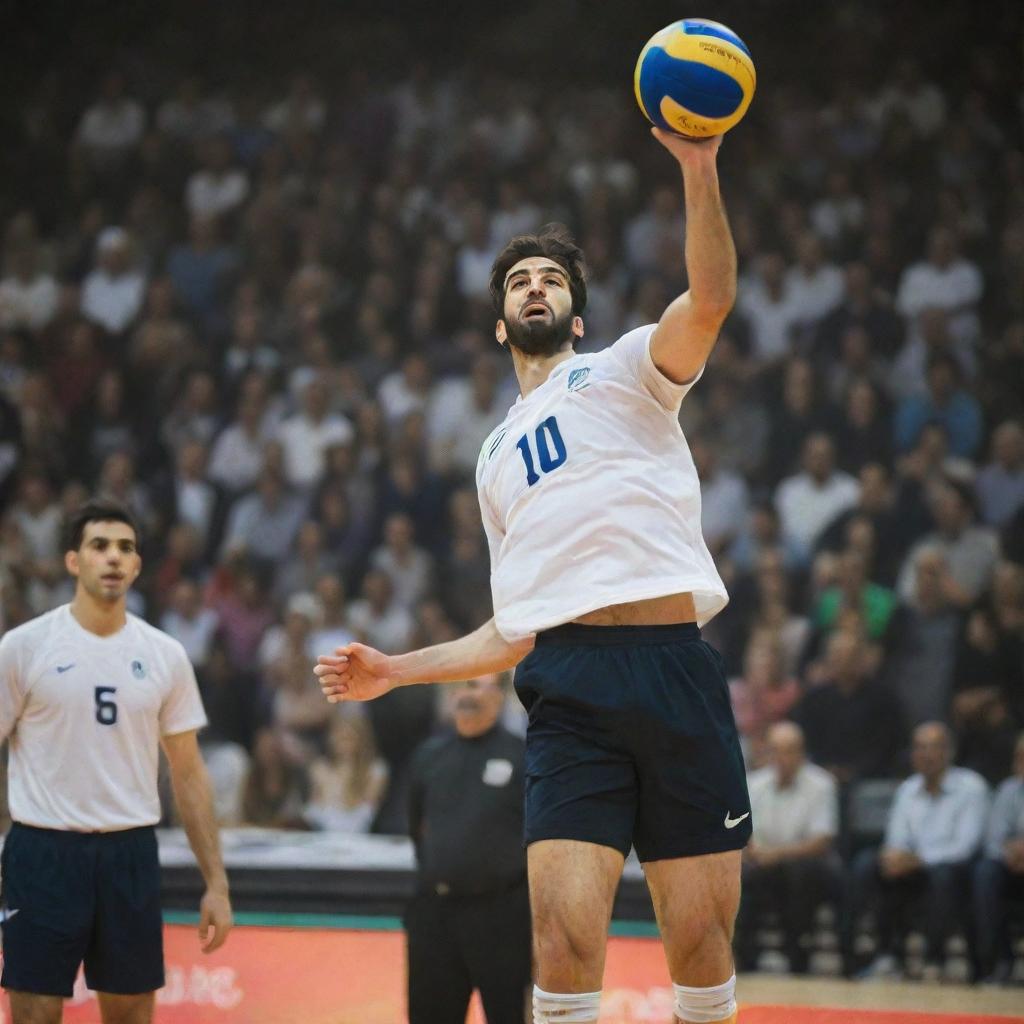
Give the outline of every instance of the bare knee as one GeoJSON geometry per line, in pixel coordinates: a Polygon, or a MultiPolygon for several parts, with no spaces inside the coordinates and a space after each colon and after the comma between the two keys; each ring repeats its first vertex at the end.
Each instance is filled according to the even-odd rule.
{"type": "Polygon", "coordinates": [[[120,995],[100,992],[98,996],[103,1024],[152,1024],[155,997],[153,992],[135,995],[120,995]]]}
{"type": "Polygon", "coordinates": [[[543,990],[558,992],[576,992],[593,991],[601,987],[605,950],[605,935],[602,930],[591,927],[581,927],[576,923],[565,920],[560,914],[534,911],[533,926],[537,983],[543,990]]]}

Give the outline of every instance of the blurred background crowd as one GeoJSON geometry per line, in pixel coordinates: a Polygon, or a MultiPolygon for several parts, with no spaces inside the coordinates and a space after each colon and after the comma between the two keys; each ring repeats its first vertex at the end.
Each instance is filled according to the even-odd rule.
{"type": "MultiPolygon", "coordinates": [[[[224,823],[404,832],[404,781],[412,749],[446,719],[445,695],[429,687],[406,689],[348,715],[325,704],[310,672],[314,656],[356,637],[390,653],[455,637],[490,616],[489,564],[472,480],[480,444],[518,395],[509,359],[496,345],[486,283],[492,258],[509,237],[558,219],[572,227],[588,258],[590,298],[581,350],[599,350],[633,327],[654,321],[685,285],[683,195],[675,166],[647,133],[631,91],[632,59],[651,32],[678,15],[670,4],[604,12],[596,25],[583,3],[562,0],[482,17],[383,19],[364,3],[299,22],[293,11],[184,4],[162,17],[126,4],[64,13],[58,36],[41,13],[25,21],[0,128],[0,594],[7,629],[68,599],[60,530],[66,511],[97,489],[124,499],[141,515],[145,569],[131,607],[184,643],[197,669],[211,725],[204,736],[224,823]]],[[[763,86],[745,123],[725,140],[719,163],[740,262],[739,298],[704,377],[680,412],[702,483],[704,531],[732,600],[704,633],[724,654],[750,770],[772,769],[771,728],[786,719],[802,725],[808,757],[841,785],[909,774],[913,729],[944,722],[951,760],[982,777],[981,801],[1010,774],[1015,737],[1024,724],[1024,195],[1018,10],[994,3],[982,40],[966,3],[886,10],[845,2],[817,11],[814,32],[796,44],[787,13],[806,19],[806,4],[720,4],[707,13],[737,27],[753,50],[763,86]]],[[[964,858],[983,849],[984,814],[964,858]]],[[[511,699],[506,720],[523,728],[511,699]]]]}

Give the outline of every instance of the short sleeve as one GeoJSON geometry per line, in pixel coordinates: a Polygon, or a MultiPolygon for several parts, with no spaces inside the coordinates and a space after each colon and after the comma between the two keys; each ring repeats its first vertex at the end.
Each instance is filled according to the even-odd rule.
{"type": "Polygon", "coordinates": [[[160,732],[163,737],[202,728],[208,723],[202,703],[194,670],[181,644],[176,644],[169,661],[172,675],[171,686],[160,712],[160,732]]]}
{"type": "Polygon", "coordinates": [[[24,685],[21,676],[20,658],[17,646],[9,633],[0,639],[0,742],[6,739],[13,730],[22,712],[25,701],[24,685]]]}
{"type": "Polygon", "coordinates": [[[658,401],[667,411],[675,412],[690,389],[702,376],[704,367],[688,382],[679,384],[669,379],[654,363],[650,350],[650,346],[656,326],[652,324],[637,328],[623,335],[609,350],[626,372],[629,378],[658,401]]]}

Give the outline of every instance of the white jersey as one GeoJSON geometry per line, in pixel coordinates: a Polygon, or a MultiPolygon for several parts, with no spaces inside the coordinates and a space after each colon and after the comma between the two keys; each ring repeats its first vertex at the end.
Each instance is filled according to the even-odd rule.
{"type": "Polygon", "coordinates": [[[699,624],[705,623],[727,604],[727,594],[702,536],[699,480],[678,420],[679,403],[695,381],[678,386],[656,368],[649,351],[653,325],[632,330],[602,352],[577,355],[555,366],[545,383],[514,404],[504,422],[485,441],[476,470],[480,505],[490,549],[492,593],[497,629],[510,642],[606,606],[689,591],[693,592],[699,624]]]}
{"type": "Polygon", "coordinates": [[[0,739],[10,737],[9,802],[12,819],[23,824],[61,830],[110,831],[155,824],[160,820],[157,778],[159,737],[203,727],[206,720],[192,666],[181,643],[129,613],[125,627],[110,637],[100,637],[79,625],[66,604],[6,633],[0,641],[0,739]]]}

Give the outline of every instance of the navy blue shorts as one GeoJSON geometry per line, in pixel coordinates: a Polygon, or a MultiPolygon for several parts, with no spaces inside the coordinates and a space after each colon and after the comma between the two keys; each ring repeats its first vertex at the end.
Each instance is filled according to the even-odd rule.
{"type": "Polygon", "coordinates": [[[162,988],[164,981],[160,877],[156,837],[152,827],[105,833],[83,833],[36,828],[14,823],[6,838],[2,852],[3,942],[3,973],[0,982],[5,989],[48,995],[71,997],[78,969],[84,960],[86,981],[90,989],[117,994],[139,994],[162,988]]]}
{"type": "Polygon", "coordinates": [[[612,847],[627,855],[632,844],[642,862],[742,849],[752,832],[744,765],[721,659],[694,624],[628,627],[567,624],[538,634],[535,648],[517,667],[514,687],[529,715],[526,752],[526,843],[547,839],[575,839],[612,847]]]}

